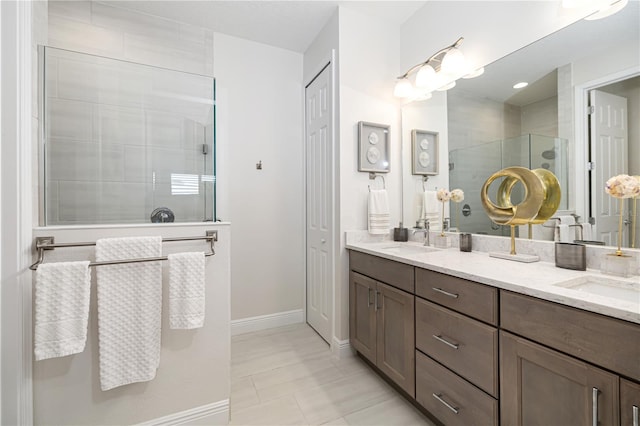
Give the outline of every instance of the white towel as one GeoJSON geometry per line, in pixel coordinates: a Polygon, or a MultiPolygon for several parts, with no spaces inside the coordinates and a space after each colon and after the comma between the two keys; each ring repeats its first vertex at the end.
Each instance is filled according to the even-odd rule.
{"type": "Polygon", "coordinates": [[[423,204],[423,217],[429,218],[430,217],[438,217],[440,213],[441,208],[440,203],[437,198],[437,191],[429,191],[424,191],[423,204]]]}
{"type": "Polygon", "coordinates": [[[34,351],[36,360],[41,360],[75,354],[83,351],[86,343],[90,294],[90,274],[88,261],[68,262],[40,264],[36,272],[35,299],[34,351]]]}
{"type": "Polygon", "coordinates": [[[593,236],[592,225],[589,223],[581,223],[582,231],[582,239],[586,241],[588,241],[593,240],[593,236]]]}
{"type": "Polygon", "coordinates": [[[368,229],[370,234],[388,234],[390,229],[390,214],[388,198],[386,190],[382,189],[382,190],[369,190],[368,209],[368,229]]]}
{"type": "MultiPolygon", "coordinates": [[[[161,332],[162,286],[162,266],[160,262],[145,262],[104,266],[99,266],[97,270],[97,288],[100,380],[103,391],[127,384],[152,380],[159,365],[161,332]]],[[[162,241],[160,237],[129,237],[125,238],[99,239],[96,244],[96,261],[156,257],[162,256],[162,241]]]]}
{"type": "Polygon", "coordinates": [[[169,320],[171,329],[190,329],[202,327],[204,322],[205,312],[205,257],[203,252],[168,254],[169,270],[169,320]]]}

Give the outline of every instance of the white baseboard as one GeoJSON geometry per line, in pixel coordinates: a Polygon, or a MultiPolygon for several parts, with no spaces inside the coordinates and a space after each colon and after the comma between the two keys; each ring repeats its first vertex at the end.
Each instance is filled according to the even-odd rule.
{"type": "Polygon", "coordinates": [[[259,316],[240,319],[231,321],[231,336],[277,327],[304,322],[304,313],[302,309],[294,310],[259,316]]]}
{"type": "Polygon", "coordinates": [[[139,424],[141,426],[166,426],[189,425],[193,426],[202,425],[228,425],[229,421],[229,399],[220,401],[179,412],[170,415],[155,419],[139,424]]]}
{"type": "Polygon", "coordinates": [[[333,336],[331,347],[332,354],[338,358],[345,358],[349,357],[354,356],[354,352],[351,347],[349,340],[339,340],[333,336]]]}

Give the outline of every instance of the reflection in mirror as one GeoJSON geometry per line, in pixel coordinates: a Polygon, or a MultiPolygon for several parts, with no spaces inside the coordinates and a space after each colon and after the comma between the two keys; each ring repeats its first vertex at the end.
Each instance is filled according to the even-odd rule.
{"type": "MultiPolygon", "coordinates": [[[[640,72],[638,15],[640,11],[640,2],[631,2],[619,14],[597,21],[579,21],[487,66],[484,75],[472,80],[459,80],[456,87],[445,93],[445,99],[436,97],[402,106],[403,150],[410,146],[409,130],[405,126],[433,130],[434,113],[439,107],[447,126],[440,134],[441,150],[448,150],[449,176],[428,187],[463,188],[466,200],[459,204],[451,203],[449,215],[455,227],[457,216],[460,231],[508,236],[508,230],[502,230],[489,220],[479,204],[479,192],[484,182],[494,172],[510,165],[550,169],[559,179],[562,190],[562,200],[557,215],[568,221],[576,217],[579,225],[572,228],[568,238],[572,240],[586,239],[602,241],[608,245],[617,240],[617,229],[607,229],[600,216],[619,217],[615,203],[611,202],[599,181],[621,173],[640,175],[640,120],[631,118],[640,115],[640,72]],[[613,93],[626,98],[628,107],[623,122],[629,124],[624,146],[603,145],[604,137],[592,138],[590,151],[587,135],[575,137],[583,122],[594,122],[594,114],[586,118],[587,105],[575,105],[576,93],[582,87],[594,88],[597,81],[598,90],[613,93]],[[623,153],[617,164],[602,156],[615,150],[623,153]],[[527,88],[513,89],[514,84],[523,81],[529,82],[527,88]],[[595,166],[595,171],[586,172],[587,159],[595,166]],[[418,117],[421,110],[432,114],[422,116],[423,124],[418,117]]],[[[420,189],[417,177],[404,172],[404,221],[413,224],[417,219],[420,189]]],[[[547,240],[558,239],[558,219],[553,219],[544,224],[534,226],[533,238],[547,240]]],[[[624,245],[630,247],[632,202],[626,203],[624,245]]],[[[527,228],[520,230],[519,236],[527,238],[527,228]]],[[[440,164],[441,174],[446,172],[446,161],[440,164]]]]}

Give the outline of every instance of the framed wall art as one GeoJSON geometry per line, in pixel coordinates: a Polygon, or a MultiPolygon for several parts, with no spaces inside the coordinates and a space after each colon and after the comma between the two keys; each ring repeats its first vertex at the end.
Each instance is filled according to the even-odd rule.
{"type": "Polygon", "coordinates": [[[417,175],[438,175],[438,133],[435,132],[413,129],[411,134],[412,138],[412,174],[417,175]]]}
{"type": "Polygon", "coordinates": [[[390,125],[370,123],[361,121],[358,124],[358,171],[363,172],[388,173],[390,170],[390,152],[389,141],[390,135],[389,133],[390,125]]]}

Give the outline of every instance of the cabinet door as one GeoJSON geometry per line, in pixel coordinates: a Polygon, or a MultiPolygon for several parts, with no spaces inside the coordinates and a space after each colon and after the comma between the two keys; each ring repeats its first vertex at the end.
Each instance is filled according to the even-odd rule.
{"type": "Polygon", "coordinates": [[[626,426],[640,426],[640,384],[623,379],[620,380],[620,401],[621,421],[621,425],[626,426]]]}
{"type": "Polygon", "coordinates": [[[619,425],[619,385],[617,376],[578,360],[529,341],[501,331],[500,336],[501,380],[501,423],[507,425],[538,425],[542,426],[567,425],[619,425]]]}
{"type": "Polygon", "coordinates": [[[376,285],[376,281],[352,271],[351,270],[350,275],[350,342],[354,349],[372,362],[376,363],[376,313],[375,309],[376,285]]]}
{"type": "Polygon", "coordinates": [[[377,287],[376,309],[377,313],[377,367],[411,396],[415,396],[415,349],[414,316],[414,299],[413,295],[384,284],[378,282],[377,287]]]}

